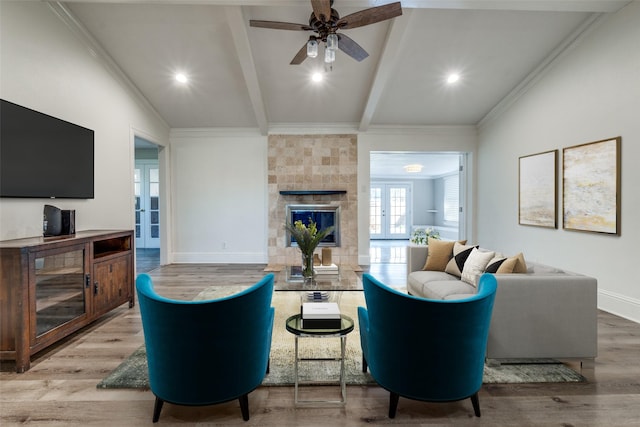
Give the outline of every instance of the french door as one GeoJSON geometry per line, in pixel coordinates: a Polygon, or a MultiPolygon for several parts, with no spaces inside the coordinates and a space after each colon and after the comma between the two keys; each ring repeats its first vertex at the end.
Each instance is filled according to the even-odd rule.
{"type": "Polygon", "coordinates": [[[135,222],[136,248],[160,248],[160,227],[159,204],[159,168],[156,161],[146,162],[137,160],[134,172],[135,194],[135,222]]]}
{"type": "Polygon", "coordinates": [[[410,234],[410,226],[411,222],[409,205],[411,201],[410,184],[372,183],[370,188],[370,239],[408,239],[410,234]]]}

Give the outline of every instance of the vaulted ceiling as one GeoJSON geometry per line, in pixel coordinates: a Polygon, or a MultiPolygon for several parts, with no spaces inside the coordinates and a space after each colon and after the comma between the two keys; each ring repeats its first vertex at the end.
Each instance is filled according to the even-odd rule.
{"type": "MultiPolygon", "coordinates": [[[[276,126],[331,125],[349,127],[362,131],[378,126],[477,125],[492,115],[521,92],[598,19],[624,6],[629,0],[402,0],[403,14],[397,18],[342,32],[366,49],[370,56],[359,63],[339,50],[331,71],[325,71],[321,54],[315,59],[308,58],[300,65],[289,65],[290,61],[305,43],[311,33],[250,27],[249,19],[282,21],[307,24],[312,9],[309,0],[85,0],[53,3],[52,7],[119,76],[173,128],[247,127],[259,129],[263,135],[276,126]],[[457,84],[448,85],[445,80],[452,71],[461,75],[457,84]],[[175,82],[174,75],[183,72],[189,79],[185,85],[175,82]],[[320,71],[324,78],[317,84],[310,79],[314,71],[320,71]]],[[[388,1],[335,0],[333,8],[344,16],[388,1]]]]}

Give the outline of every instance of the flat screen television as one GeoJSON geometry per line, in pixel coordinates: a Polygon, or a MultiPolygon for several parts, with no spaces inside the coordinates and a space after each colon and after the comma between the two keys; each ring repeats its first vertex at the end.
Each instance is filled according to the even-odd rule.
{"type": "Polygon", "coordinates": [[[94,198],[94,131],[4,100],[0,100],[0,197],[29,198],[59,198],[90,199],[94,198]]]}

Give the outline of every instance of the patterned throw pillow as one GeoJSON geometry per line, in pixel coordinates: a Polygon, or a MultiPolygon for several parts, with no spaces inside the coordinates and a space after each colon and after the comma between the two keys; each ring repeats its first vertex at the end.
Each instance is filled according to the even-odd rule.
{"type": "Polygon", "coordinates": [[[496,253],[492,259],[490,260],[485,269],[485,272],[490,273],[497,273],[498,269],[507,258],[503,255],[499,253],[496,253]]]}
{"type": "Polygon", "coordinates": [[[444,271],[460,278],[464,267],[465,262],[470,254],[472,249],[477,246],[461,244],[460,242],[455,242],[453,249],[453,256],[448,262],[446,266],[444,271]]]}
{"type": "Polygon", "coordinates": [[[522,253],[518,253],[517,255],[507,258],[499,267],[496,272],[498,274],[521,273],[527,273],[527,267],[522,253]]]}
{"type": "Polygon", "coordinates": [[[466,261],[463,268],[461,277],[462,281],[470,284],[476,288],[480,275],[484,272],[489,261],[495,256],[495,252],[491,251],[487,252],[481,251],[477,248],[473,248],[466,261]]]}

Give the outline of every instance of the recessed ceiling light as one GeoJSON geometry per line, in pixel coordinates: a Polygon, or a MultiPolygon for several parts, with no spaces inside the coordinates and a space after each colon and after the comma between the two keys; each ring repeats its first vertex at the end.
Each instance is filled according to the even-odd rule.
{"type": "Polygon", "coordinates": [[[446,80],[448,84],[453,84],[459,81],[460,77],[460,75],[456,73],[452,73],[448,75],[446,80]]]}
{"type": "Polygon", "coordinates": [[[182,83],[186,83],[188,80],[185,74],[181,73],[177,73],[175,76],[175,78],[178,82],[182,83]]]}
{"type": "Polygon", "coordinates": [[[423,167],[421,164],[408,164],[410,165],[405,165],[404,168],[407,173],[418,173],[422,171],[423,167]]]}
{"type": "Polygon", "coordinates": [[[321,73],[317,72],[312,75],[312,81],[315,82],[321,82],[323,79],[323,75],[321,73]]]}

